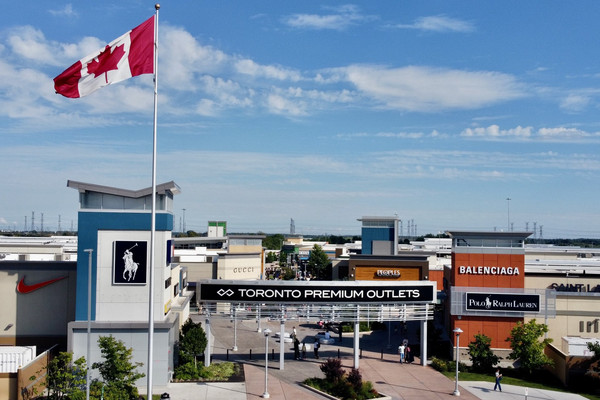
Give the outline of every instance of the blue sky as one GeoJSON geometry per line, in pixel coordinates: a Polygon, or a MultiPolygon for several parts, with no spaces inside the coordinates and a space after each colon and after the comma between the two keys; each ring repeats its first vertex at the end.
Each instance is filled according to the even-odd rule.
{"type": "MultiPolygon", "coordinates": [[[[230,232],[288,233],[292,217],[298,234],[360,234],[359,217],[399,215],[405,228],[410,220],[420,234],[459,230],[522,230],[542,227],[542,237],[600,237],[600,26],[597,22],[600,6],[596,1],[561,2],[401,1],[310,2],[302,1],[176,1],[161,3],[159,49],[158,183],[174,180],[183,190],[175,199],[176,231],[181,227],[183,210],[187,228],[205,232],[209,220],[227,220],[230,232]]],[[[52,79],[77,60],[98,49],[153,15],[154,3],[138,1],[62,2],[31,1],[6,3],[0,16],[0,160],[4,193],[0,198],[0,229],[21,229],[35,211],[36,229],[40,228],[42,212],[46,229],[67,228],[76,223],[78,194],[65,186],[68,179],[137,190],[151,185],[152,122],[152,76],[140,76],[102,89],[83,99],[70,99],[54,94],[52,79]]]]}

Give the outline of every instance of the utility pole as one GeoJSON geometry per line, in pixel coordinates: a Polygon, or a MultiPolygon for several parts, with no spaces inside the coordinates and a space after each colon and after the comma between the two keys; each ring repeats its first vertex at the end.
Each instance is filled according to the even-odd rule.
{"type": "Polygon", "coordinates": [[[510,232],[510,204],[511,198],[508,197],[506,198],[507,202],[507,228],[510,232]]]}

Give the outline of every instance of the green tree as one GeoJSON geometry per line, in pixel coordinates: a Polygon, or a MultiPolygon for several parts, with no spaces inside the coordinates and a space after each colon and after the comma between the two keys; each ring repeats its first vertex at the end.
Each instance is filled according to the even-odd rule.
{"type": "Polygon", "coordinates": [[[472,362],[472,366],[475,371],[488,372],[492,370],[494,366],[498,364],[500,360],[500,358],[494,354],[491,348],[491,338],[482,334],[476,334],[474,342],[469,343],[469,355],[472,362]]]}
{"type": "Polygon", "coordinates": [[[61,352],[49,362],[46,368],[45,386],[47,387],[48,393],[47,400],[78,400],[85,399],[86,395],[86,378],[87,368],[85,358],[81,357],[73,362],[73,354],[69,352],[61,352]]]}
{"type": "Polygon", "coordinates": [[[286,253],[282,251],[279,255],[279,265],[282,266],[286,266],[287,264],[287,253],[286,253]]]}
{"type": "Polygon", "coordinates": [[[102,383],[95,381],[95,391],[99,391],[103,387],[105,400],[137,400],[139,396],[135,382],[139,379],[145,376],[145,374],[136,372],[137,368],[144,365],[141,363],[132,363],[132,349],[126,347],[122,341],[116,339],[112,335],[108,336],[101,336],[98,341],[99,346],[104,361],[93,363],[92,368],[98,369],[102,379],[102,383]]]}
{"type": "Polygon", "coordinates": [[[589,351],[594,352],[594,356],[592,356],[590,365],[590,369],[591,371],[596,373],[600,373],[600,365],[598,365],[600,360],[600,342],[596,341],[597,342],[588,342],[587,345],[589,351]]]}
{"type": "Polygon", "coordinates": [[[519,360],[521,370],[531,375],[533,371],[538,370],[546,366],[553,365],[553,361],[544,354],[544,348],[553,340],[549,338],[540,340],[543,335],[548,332],[548,326],[544,324],[538,324],[534,318],[526,324],[519,321],[515,327],[511,331],[511,336],[505,340],[510,341],[512,350],[508,358],[514,360],[519,360]]]}
{"type": "Polygon", "coordinates": [[[268,252],[266,256],[266,262],[268,263],[272,263],[278,260],[277,255],[277,254],[273,252],[268,252]]]}
{"type": "Polygon", "coordinates": [[[281,269],[281,278],[284,280],[292,280],[296,278],[296,275],[293,269],[289,267],[284,267],[282,268],[281,269]]]}
{"type": "Polygon", "coordinates": [[[189,318],[182,327],[179,337],[179,341],[178,348],[179,350],[180,364],[182,364],[193,361],[195,369],[197,367],[197,359],[198,355],[203,354],[207,345],[207,338],[205,332],[202,327],[201,323],[195,323],[189,318]]]}
{"type": "Polygon", "coordinates": [[[271,250],[279,250],[282,248],[284,240],[285,240],[284,236],[281,234],[277,234],[273,235],[268,235],[263,241],[263,246],[268,249],[271,250]]]}
{"type": "Polygon", "coordinates": [[[322,279],[326,277],[326,269],[330,262],[329,258],[320,245],[315,244],[312,249],[309,256],[307,265],[308,269],[312,275],[318,277],[316,278],[322,279]]]}

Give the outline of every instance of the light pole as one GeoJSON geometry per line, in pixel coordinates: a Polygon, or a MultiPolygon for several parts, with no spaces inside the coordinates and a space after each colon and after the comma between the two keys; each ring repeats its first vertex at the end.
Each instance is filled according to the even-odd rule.
{"type": "Polygon", "coordinates": [[[460,393],[458,387],[459,362],[459,339],[460,335],[463,331],[459,328],[457,328],[452,331],[455,333],[456,337],[456,364],[455,385],[455,389],[453,393],[453,395],[458,396],[460,396],[460,393]]]}
{"type": "Polygon", "coordinates": [[[86,362],[87,366],[86,377],[86,400],[89,400],[90,390],[90,380],[91,358],[91,303],[92,281],[92,257],[93,249],[86,249],[83,251],[88,253],[88,292],[87,315],[87,350],[86,355],[87,359],[86,362]]]}
{"type": "Polygon", "coordinates": [[[506,198],[507,202],[507,231],[511,231],[510,226],[510,204],[511,198],[508,197],[506,198]]]}
{"type": "Polygon", "coordinates": [[[267,328],[263,330],[263,331],[265,338],[265,390],[261,397],[264,398],[270,398],[270,394],[268,392],[268,338],[271,331],[269,328],[267,328]]]}

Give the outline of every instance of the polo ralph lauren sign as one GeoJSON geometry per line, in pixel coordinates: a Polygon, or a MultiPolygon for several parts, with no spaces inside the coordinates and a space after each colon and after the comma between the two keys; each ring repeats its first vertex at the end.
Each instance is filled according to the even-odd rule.
{"type": "Polygon", "coordinates": [[[540,295],[534,294],[521,294],[517,293],[511,294],[477,293],[466,292],[466,310],[483,311],[523,312],[540,312],[540,295]]]}
{"type": "Polygon", "coordinates": [[[211,280],[200,282],[200,301],[247,302],[274,303],[391,303],[431,303],[435,301],[436,295],[433,282],[407,282],[410,284],[396,285],[374,285],[370,283],[366,285],[362,285],[355,282],[349,283],[332,282],[328,286],[320,282],[261,282],[240,284],[234,281],[211,280]]]}

